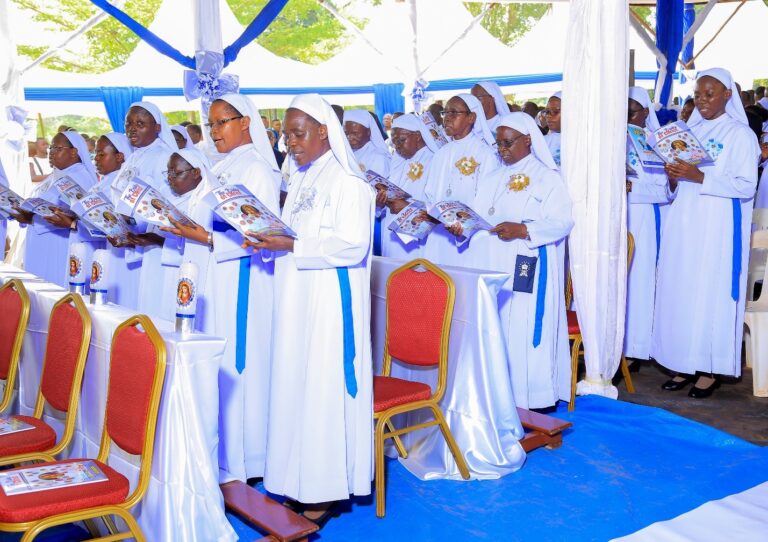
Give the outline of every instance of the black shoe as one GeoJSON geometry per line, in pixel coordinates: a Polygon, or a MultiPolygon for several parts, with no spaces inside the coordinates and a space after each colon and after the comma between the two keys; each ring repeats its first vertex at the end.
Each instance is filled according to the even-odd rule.
{"type": "Polygon", "coordinates": [[[632,360],[628,362],[627,366],[630,373],[638,373],[640,370],[641,365],[641,361],[637,359],[630,359],[632,360]]]}
{"type": "Polygon", "coordinates": [[[671,379],[662,384],[661,389],[668,391],[678,391],[683,389],[689,384],[694,381],[694,378],[690,376],[684,376],[684,380],[678,381],[671,379]]]}
{"type": "Polygon", "coordinates": [[[304,517],[310,521],[314,523],[321,529],[326,525],[329,520],[340,515],[341,511],[338,503],[333,503],[327,510],[322,513],[322,515],[314,519],[312,519],[306,516],[306,511],[305,511],[304,517]]]}
{"type": "Polygon", "coordinates": [[[720,388],[720,383],[719,379],[715,379],[715,381],[711,385],[706,388],[699,388],[695,386],[688,392],[688,396],[693,398],[700,399],[706,398],[712,395],[715,389],[720,388]]]}

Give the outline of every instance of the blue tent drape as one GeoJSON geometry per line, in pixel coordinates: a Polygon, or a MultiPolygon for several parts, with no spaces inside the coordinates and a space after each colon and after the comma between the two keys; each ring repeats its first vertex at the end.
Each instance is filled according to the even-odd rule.
{"type": "MultiPolygon", "coordinates": [[[[685,4],[684,11],[683,35],[685,35],[693,24],[696,16],[695,11],[694,4],[685,4]]],[[[682,52],[682,61],[686,64],[692,60],[694,48],[694,38],[685,47],[682,52]]],[[[691,65],[691,69],[695,66],[691,65]]]]}
{"type": "Polygon", "coordinates": [[[125,116],[131,104],[134,102],[142,100],[144,91],[143,87],[101,87],[100,89],[103,102],[110,122],[114,131],[124,133],[125,116]]]}
{"type": "Polygon", "coordinates": [[[657,0],[656,17],[656,44],[659,50],[667,58],[667,74],[660,88],[655,88],[655,95],[662,107],[666,107],[670,99],[672,84],[672,75],[675,71],[682,44],[683,32],[684,0],[657,0]]]}
{"type": "Polygon", "coordinates": [[[380,120],[386,113],[403,112],[405,109],[405,102],[402,93],[404,90],[404,83],[394,83],[390,84],[374,84],[373,86],[375,113],[380,120]]]}

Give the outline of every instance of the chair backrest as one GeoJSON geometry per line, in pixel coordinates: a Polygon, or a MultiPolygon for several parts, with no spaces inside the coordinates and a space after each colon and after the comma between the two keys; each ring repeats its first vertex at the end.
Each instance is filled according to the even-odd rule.
{"type": "Polygon", "coordinates": [[[133,493],[127,501],[132,505],[140,500],[148,487],[150,474],[158,409],[165,375],[166,357],[166,345],[150,319],[145,314],[129,318],[118,326],[112,340],[110,368],[106,411],[100,451],[98,459],[103,462],[107,461],[112,441],[127,453],[141,456],[139,480],[133,493]]]}
{"type": "Polygon", "coordinates": [[[754,208],[752,216],[752,225],[754,226],[753,230],[761,230],[768,229],[768,209],[762,208],[754,208]]]}
{"type": "MultiPolygon", "coordinates": [[[[747,292],[748,297],[746,303],[746,308],[751,310],[764,311],[768,311],[768,277],[768,265],[764,265],[762,287],[759,298],[750,301],[751,292],[747,292]]],[[[768,249],[768,231],[763,231],[757,230],[752,233],[750,247],[750,262],[749,267],[752,267],[752,260],[755,255],[753,251],[768,249]]],[[[764,258],[762,263],[765,264],[764,258]]]]}
{"type": "Polygon", "coordinates": [[[6,381],[5,389],[0,406],[0,414],[10,405],[12,398],[24,334],[25,334],[30,314],[30,300],[23,283],[17,279],[12,279],[0,288],[0,341],[0,379],[6,381]]]}

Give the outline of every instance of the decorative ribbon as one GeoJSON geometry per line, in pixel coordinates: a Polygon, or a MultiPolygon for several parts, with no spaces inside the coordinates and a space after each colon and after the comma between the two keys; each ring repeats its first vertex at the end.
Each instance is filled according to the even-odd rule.
{"type": "Polygon", "coordinates": [[[343,363],[346,389],[348,394],[352,397],[356,397],[357,391],[357,386],[354,365],[354,361],[356,354],[351,290],[348,271],[347,267],[336,268],[340,290],[343,322],[343,363]]]}
{"type": "Polygon", "coordinates": [[[84,282],[69,282],[69,285],[72,286],[80,286],[84,287],[86,283],[84,282]]]}
{"type": "Polygon", "coordinates": [[[108,293],[108,290],[106,289],[98,289],[90,288],[89,292],[90,291],[92,293],[108,293]]]}
{"type": "Polygon", "coordinates": [[[236,340],[235,365],[238,373],[242,374],[246,364],[247,319],[249,290],[251,265],[251,256],[240,258],[240,266],[238,282],[238,287],[236,311],[236,340]]]}
{"type": "Polygon", "coordinates": [[[288,2],[288,0],[269,0],[259,13],[245,29],[241,35],[229,46],[224,49],[225,67],[236,59],[241,49],[257,38],[269,25],[278,15],[288,2]]]}
{"type": "Polygon", "coordinates": [[[187,319],[191,319],[195,318],[195,315],[193,314],[184,314],[176,313],[176,317],[178,318],[187,319]]]}
{"type": "Polygon", "coordinates": [[[660,206],[658,203],[654,203],[653,205],[655,224],[656,255],[656,264],[658,265],[659,256],[660,252],[660,241],[661,235],[660,224],[661,220],[660,213],[660,206]]]}
{"type": "Polygon", "coordinates": [[[34,140],[34,124],[27,121],[27,110],[17,106],[10,105],[5,108],[5,111],[7,120],[2,127],[0,134],[5,137],[7,145],[11,147],[16,152],[21,151],[27,139],[34,140]]]}
{"type": "Polygon", "coordinates": [[[208,111],[211,103],[221,96],[227,93],[237,93],[239,88],[239,78],[235,75],[221,73],[224,66],[224,56],[220,53],[201,51],[196,54],[197,64],[197,71],[185,70],[183,88],[185,98],[190,101],[201,97],[203,111],[208,111]]]}
{"type": "Polygon", "coordinates": [[[537,286],[537,292],[534,327],[533,340],[533,344],[534,348],[538,347],[541,342],[541,338],[543,322],[543,318],[545,307],[545,300],[547,277],[547,256],[546,245],[543,245],[538,248],[539,258],[539,280],[537,286]]]}
{"type": "Polygon", "coordinates": [[[422,112],[421,111],[421,104],[426,101],[427,98],[426,89],[429,85],[429,83],[423,79],[417,79],[414,83],[410,96],[412,101],[414,110],[418,113],[422,112]]]}
{"type": "Polygon", "coordinates": [[[733,220],[733,236],[732,269],[731,296],[734,301],[738,301],[739,295],[739,289],[742,260],[742,236],[741,227],[742,217],[741,200],[738,198],[732,198],[733,220]]]}

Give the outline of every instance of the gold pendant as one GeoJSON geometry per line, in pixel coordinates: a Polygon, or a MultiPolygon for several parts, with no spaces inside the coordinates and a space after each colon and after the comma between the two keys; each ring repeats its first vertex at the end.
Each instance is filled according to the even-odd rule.
{"type": "Polygon", "coordinates": [[[467,176],[472,175],[480,164],[472,157],[463,157],[456,162],[455,165],[462,175],[467,176]]]}
{"type": "Polygon", "coordinates": [[[422,177],[424,168],[423,164],[419,162],[414,162],[410,164],[410,166],[407,175],[412,181],[416,181],[422,177]]]}
{"type": "Polygon", "coordinates": [[[507,184],[508,189],[512,191],[518,192],[523,190],[529,185],[530,181],[529,177],[524,174],[513,174],[507,184]]]}

